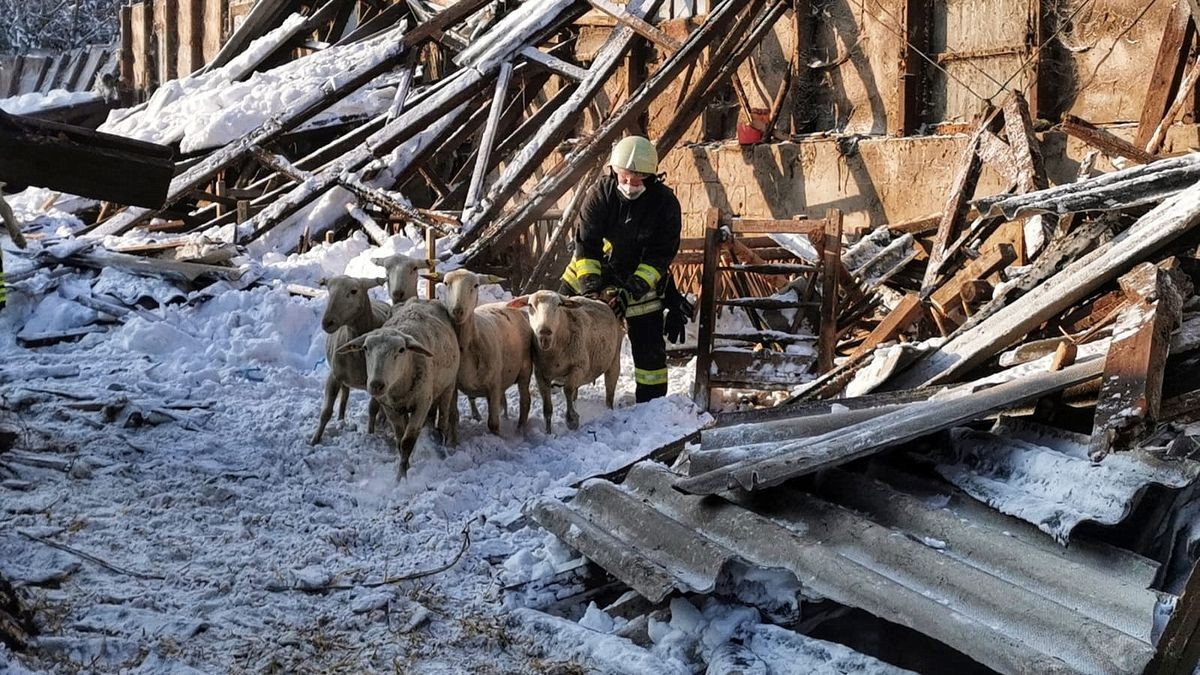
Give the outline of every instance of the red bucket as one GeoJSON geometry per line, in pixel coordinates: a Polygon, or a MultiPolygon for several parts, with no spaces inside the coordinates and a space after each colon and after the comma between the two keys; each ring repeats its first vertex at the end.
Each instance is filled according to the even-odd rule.
{"type": "Polygon", "coordinates": [[[737,140],[740,145],[753,145],[763,141],[763,132],[750,124],[738,123],[736,129],[736,134],[737,140]]]}

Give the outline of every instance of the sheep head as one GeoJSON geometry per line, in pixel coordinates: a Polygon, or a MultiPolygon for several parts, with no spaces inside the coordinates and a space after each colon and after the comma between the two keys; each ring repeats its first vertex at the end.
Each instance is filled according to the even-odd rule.
{"type": "Polygon", "coordinates": [[[384,268],[386,272],[386,278],[390,296],[393,304],[398,305],[417,296],[418,269],[430,269],[430,261],[398,254],[389,256],[372,258],[372,262],[384,268]]]}
{"type": "Polygon", "coordinates": [[[562,310],[579,307],[579,302],[554,292],[542,290],[529,295],[516,298],[508,303],[507,307],[514,308],[528,307],[531,327],[539,349],[545,351],[552,349],[556,341],[565,329],[565,319],[562,310]]]}
{"type": "Polygon", "coordinates": [[[369,332],[341,346],[338,350],[339,355],[362,351],[365,357],[367,376],[367,390],[370,395],[377,398],[385,394],[391,384],[412,382],[416,359],[433,357],[433,353],[425,346],[409,335],[398,330],[384,328],[369,332]]]}
{"type": "Polygon", "coordinates": [[[463,324],[478,305],[479,289],[481,285],[501,282],[503,278],[493,275],[477,274],[464,269],[448,272],[442,279],[446,286],[445,305],[453,321],[458,324],[463,324]]]}
{"type": "Polygon", "coordinates": [[[371,316],[370,300],[368,290],[385,282],[383,278],[365,279],[346,276],[338,276],[322,281],[328,290],[327,304],[322,319],[322,329],[327,333],[334,333],[338,328],[354,323],[358,318],[371,316]]]}

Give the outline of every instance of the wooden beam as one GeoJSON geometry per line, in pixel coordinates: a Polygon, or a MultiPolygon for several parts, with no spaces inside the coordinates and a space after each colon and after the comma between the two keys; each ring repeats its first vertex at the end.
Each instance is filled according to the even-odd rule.
{"type": "Polygon", "coordinates": [[[910,326],[924,316],[925,305],[916,293],[908,293],[884,318],[870,333],[858,347],[849,355],[852,359],[871,351],[881,344],[895,339],[910,326]]]}
{"type": "Polygon", "coordinates": [[[1011,148],[994,133],[987,131],[980,135],[978,152],[981,159],[998,173],[1014,187],[1021,182],[1022,176],[1011,148]]]}
{"type": "Polygon", "coordinates": [[[1183,295],[1168,270],[1150,263],[1142,263],[1119,280],[1128,299],[1135,303],[1126,310],[1127,319],[1135,320],[1137,326],[1132,333],[1125,331],[1113,341],[1108,351],[1088,455],[1097,462],[1115,449],[1126,449],[1158,420],[1164,371],[1171,344],[1171,335],[1181,320],[1183,295]]]}
{"type": "Polygon", "coordinates": [[[964,294],[969,284],[983,279],[1013,263],[1017,257],[1014,247],[1008,243],[988,248],[982,255],[960,269],[956,275],[934,291],[929,298],[934,308],[941,313],[943,320],[953,321],[952,315],[954,311],[964,300],[964,294]]]}
{"type": "Polygon", "coordinates": [[[821,290],[820,335],[818,358],[818,371],[827,372],[833,369],[838,336],[837,325],[839,270],[841,263],[843,216],[840,210],[831,209],[826,213],[821,290]]]}
{"type": "MultiPolygon", "coordinates": [[[[475,167],[466,199],[464,212],[471,212],[476,206],[482,193],[484,180],[488,171],[491,155],[496,142],[497,131],[504,108],[505,99],[512,77],[513,67],[511,62],[504,62],[501,66],[495,85],[489,116],[478,145],[475,167]]],[[[468,216],[464,213],[464,221],[468,216]]]]}
{"type": "Polygon", "coordinates": [[[1039,142],[1034,133],[1028,102],[1020,92],[1013,91],[1003,107],[1004,113],[1004,126],[1009,145],[1021,176],[1018,186],[1019,191],[1027,193],[1049,187],[1039,142]]]}
{"type": "Polygon", "coordinates": [[[519,54],[525,58],[553,72],[575,81],[581,81],[587,77],[588,71],[582,68],[543,51],[531,45],[520,50],[519,54]]]}
{"type": "Polygon", "coordinates": [[[154,25],[157,38],[158,58],[157,71],[160,84],[178,77],[178,49],[179,45],[178,26],[178,5],[176,0],[154,0],[154,25]]]}
{"type": "Polygon", "coordinates": [[[593,7],[610,16],[633,30],[643,37],[658,45],[666,51],[668,56],[682,47],[680,43],[643,19],[630,13],[626,9],[607,0],[587,0],[593,7]]]}
{"type": "Polygon", "coordinates": [[[1140,163],[1149,163],[1155,159],[1155,155],[1083,119],[1070,114],[1064,114],[1061,123],[1056,127],[1067,134],[1081,140],[1107,155],[1122,157],[1140,163]]]}
{"type": "Polygon", "coordinates": [[[1189,0],[1177,0],[1168,17],[1155,64],[1148,83],[1134,145],[1141,148],[1146,148],[1154,132],[1168,110],[1176,90],[1177,83],[1181,80],[1188,53],[1188,46],[1195,31],[1188,4],[1189,0]]]}
{"type": "Polygon", "coordinates": [[[982,161],[978,153],[981,136],[999,123],[1000,109],[990,108],[984,111],[983,119],[976,131],[970,139],[960,159],[954,182],[947,197],[922,283],[923,292],[931,291],[934,284],[941,272],[948,246],[956,239],[967,212],[981,173],[982,161]]]}

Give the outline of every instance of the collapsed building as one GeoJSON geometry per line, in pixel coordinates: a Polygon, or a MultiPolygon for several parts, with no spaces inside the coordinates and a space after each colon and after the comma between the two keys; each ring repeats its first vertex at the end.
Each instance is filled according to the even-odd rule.
{"type": "MultiPolygon", "coordinates": [[[[538,631],[579,616],[590,600],[628,621],[616,636],[635,649],[673,598],[747,593],[726,584],[731,569],[786,572],[796,581],[794,608],[768,611],[796,642],[819,635],[917,672],[1191,673],[1197,661],[1195,493],[1200,412],[1193,374],[1200,365],[1200,210],[1195,3],[1088,0],[1077,2],[844,2],[597,0],[328,2],[157,0],[123,7],[118,79],[124,103],[98,130],[174,150],[166,195],[129,195],[78,165],[70,187],[44,183],[75,195],[84,227],[67,234],[27,227],[26,236],[73,243],[39,249],[33,268],[114,267],[167,278],[191,290],[216,280],[254,285],[254,258],[362,233],[375,243],[404,228],[426,239],[431,259],[506,276],[514,295],[550,285],[566,263],[578,202],[618,137],[639,131],[655,141],[667,179],[683,205],[685,237],[672,274],[698,301],[696,340],[675,355],[695,360],[694,402],[715,414],[715,425],[618,472],[581,482],[574,494],[530,503],[527,515],[583,556],[579,564],[537,584],[556,588],[552,602],[514,615],[538,631]]],[[[36,183],[26,152],[67,142],[27,121],[0,126],[0,180],[36,183]]],[[[109,154],[112,174],[152,165],[162,181],[162,154],[141,146],[139,157],[109,154]]],[[[17,335],[29,349],[78,338],[90,330],[17,335]]],[[[732,660],[763,662],[750,638],[732,660]]],[[[93,298],[119,319],[140,309],[93,298]]],[[[596,668],[619,668],[594,652],[596,668]]]]}

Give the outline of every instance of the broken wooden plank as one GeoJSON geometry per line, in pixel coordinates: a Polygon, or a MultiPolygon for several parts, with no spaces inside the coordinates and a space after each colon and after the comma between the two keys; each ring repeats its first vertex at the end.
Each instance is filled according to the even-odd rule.
{"type": "Polygon", "coordinates": [[[1028,192],[1045,189],[1048,185],[1040,144],[1034,133],[1028,102],[1020,92],[1014,90],[1003,106],[1004,126],[1009,145],[1018,168],[1021,178],[1018,182],[1018,191],[1028,192]]]}
{"type": "Polygon", "coordinates": [[[955,276],[937,289],[930,296],[930,300],[935,308],[944,315],[949,315],[956,303],[961,302],[965,286],[969,283],[986,277],[1005,268],[1016,260],[1016,253],[1014,247],[1008,244],[1001,244],[988,249],[980,256],[961,268],[955,276]]]}
{"type": "Polygon", "coordinates": [[[1017,165],[1011,148],[993,132],[987,131],[980,135],[978,152],[983,161],[1002,176],[1014,187],[1018,185],[1022,179],[1021,172],[1017,165]]]}
{"type": "Polygon", "coordinates": [[[1143,262],[1121,278],[1120,283],[1127,297],[1137,302],[1126,311],[1126,317],[1136,321],[1136,327],[1116,337],[1108,350],[1088,454],[1093,461],[1098,461],[1115,449],[1126,449],[1158,420],[1165,366],[1171,343],[1171,335],[1181,320],[1184,291],[1190,296],[1190,289],[1181,289],[1167,268],[1143,262]]]}
{"type": "Polygon", "coordinates": [[[879,345],[896,339],[900,334],[924,315],[924,304],[916,293],[909,293],[882,320],[850,355],[852,359],[871,351],[879,345]]]}
{"type": "Polygon", "coordinates": [[[1098,127],[1083,119],[1070,114],[1064,114],[1061,123],[1056,127],[1067,134],[1085,142],[1090,146],[1108,155],[1122,157],[1140,163],[1149,163],[1155,159],[1155,155],[1121,138],[1102,128],[1098,127]]]}
{"type": "Polygon", "coordinates": [[[665,50],[668,55],[680,49],[681,44],[656,27],[618,5],[608,0],[587,0],[592,6],[615,19],[620,23],[631,28],[643,37],[649,40],[665,50]]]}
{"type": "Polygon", "coordinates": [[[969,330],[953,338],[900,376],[895,383],[899,388],[912,388],[918,384],[946,382],[983,362],[1018,341],[1039,325],[1085,297],[1103,284],[1114,279],[1131,266],[1200,224],[1200,184],[1196,184],[1139,218],[1128,230],[1076,260],[1051,278],[996,312],[969,330]]]}
{"type": "Polygon", "coordinates": [[[587,77],[588,70],[567,62],[553,55],[532,46],[528,46],[517,52],[523,57],[544,67],[548,70],[575,81],[581,81],[587,77]]]}
{"type": "Polygon", "coordinates": [[[715,494],[734,488],[756,490],[771,487],[793,478],[846,463],[920,437],[978,419],[994,412],[1025,404],[1046,395],[1099,377],[1103,369],[1103,360],[1096,359],[1056,372],[1036,373],[974,393],[911,404],[900,410],[819,436],[781,444],[770,456],[747,459],[712,471],[676,480],[675,488],[690,494],[715,494]]]}
{"type": "Polygon", "coordinates": [[[184,280],[190,282],[204,276],[211,276],[235,282],[243,276],[245,269],[159,259],[153,259],[101,250],[72,256],[59,261],[61,264],[79,266],[102,270],[110,266],[146,276],[184,280]]]}
{"type": "Polygon", "coordinates": [[[979,179],[982,167],[982,162],[978,151],[981,136],[999,123],[1000,108],[988,108],[984,113],[982,122],[967,144],[959,161],[957,172],[946,201],[922,282],[922,289],[930,288],[940,275],[942,267],[946,261],[946,249],[957,237],[979,179]]]}
{"type": "Polygon", "coordinates": [[[1140,148],[1146,148],[1155,130],[1169,108],[1175,91],[1175,85],[1182,78],[1192,36],[1195,32],[1187,0],[1178,0],[1168,16],[1154,67],[1148,83],[1137,130],[1133,144],[1140,148]]]}

